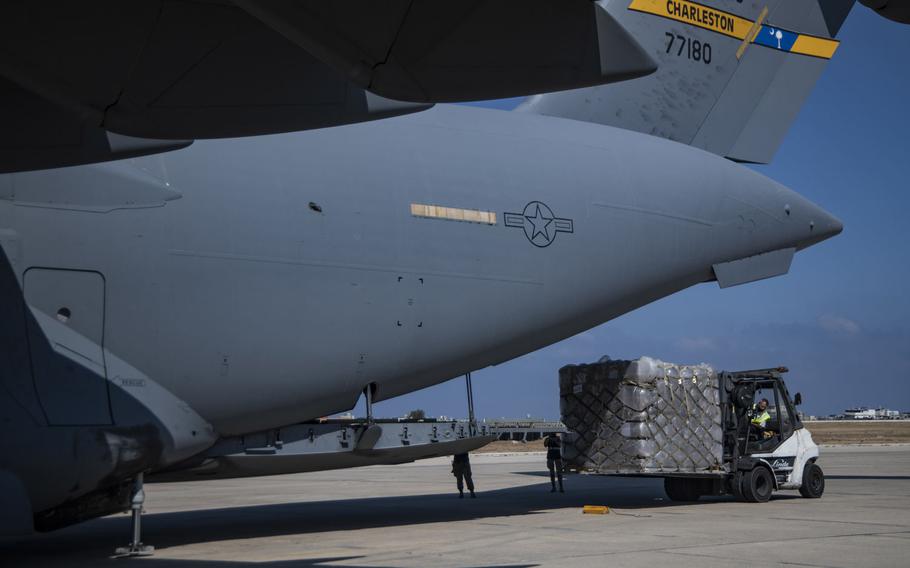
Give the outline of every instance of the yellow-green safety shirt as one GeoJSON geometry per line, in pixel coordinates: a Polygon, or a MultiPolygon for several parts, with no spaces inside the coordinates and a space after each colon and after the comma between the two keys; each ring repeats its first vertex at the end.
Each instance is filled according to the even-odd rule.
{"type": "Polygon", "coordinates": [[[766,411],[762,411],[761,413],[752,418],[751,423],[759,427],[764,428],[766,424],[770,419],[770,414],[766,411]]]}

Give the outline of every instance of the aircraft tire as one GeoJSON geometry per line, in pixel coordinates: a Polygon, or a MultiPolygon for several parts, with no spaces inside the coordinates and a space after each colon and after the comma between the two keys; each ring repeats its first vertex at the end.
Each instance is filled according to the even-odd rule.
{"type": "Polygon", "coordinates": [[[742,479],[742,491],[744,499],[749,502],[760,503],[767,502],[770,498],[774,488],[774,484],[772,475],[766,467],[760,466],[756,466],[755,468],[745,473],[742,479]]]}
{"type": "Polygon", "coordinates": [[[813,462],[806,464],[803,473],[802,484],[799,490],[802,497],[809,498],[820,498],[824,492],[825,486],[825,480],[823,472],[820,466],[813,462]]]}

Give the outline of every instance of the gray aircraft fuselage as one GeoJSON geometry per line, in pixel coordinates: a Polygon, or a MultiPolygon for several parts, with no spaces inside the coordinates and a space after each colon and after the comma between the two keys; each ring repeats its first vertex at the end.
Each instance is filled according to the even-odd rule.
{"type": "Polygon", "coordinates": [[[654,137],[576,121],[465,107],[440,106],[414,115],[351,126],[246,139],[199,141],[184,150],[127,161],[0,176],[0,285],[8,317],[0,326],[7,341],[0,370],[5,376],[0,403],[7,425],[0,437],[0,487],[24,487],[33,511],[42,512],[140,471],[174,464],[210,446],[217,438],[278,427],[352,408],[366,385],[375,384],[376,401],[401,395],[535,350],[714,276],[712,266],[772,251],[803,248],[841,231],[840,223],[804,198],[751,170],[701,150],[654,137]],[[12,305],[15,293],[28,304],[12,305]]]}

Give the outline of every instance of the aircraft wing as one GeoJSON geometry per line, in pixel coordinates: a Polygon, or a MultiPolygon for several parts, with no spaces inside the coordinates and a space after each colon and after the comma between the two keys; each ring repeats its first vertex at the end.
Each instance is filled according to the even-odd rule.
{"type": "Polygon", "coordinates": [[[297,45],[334,67],[357,85],[390,98],[420,102],[448,102],[502,98],[602,84],[641,76],[656,71],[656,63],[609,13],[591,0],[394,0],[382,2],[353,0],[235,0],[236,4],[297,45]]]}
{"type": "Polygon", "coordinates": [[[40,0],[3,3],[0,13],[0,74],[18,87],[67,109],[88,123],[127,136],[163,139],[215,138],[272,133],[328,126],[423,109],[427,106],[383,100],[381,96],[370,95],[305,50],[297,46],[232,3],[167,0],[97,0],[74,2],[40,0]]]}
{"type": "Polygon", "coordinates": [[[245,136],[309,129],[371,120],[423,110],[434,102],[504,97],[604,83],[650,73],[657,65],[609,14],[589,0],[326,0],[286,1],[92,0],[84,3],[55,0],[19,0],[0,4],[0,118],[5,126],[0,172],[78,164],[157,152],[187,144],[191,139],[245,136]],[[112,140],[108,132],[128,137],[112,140]]]}

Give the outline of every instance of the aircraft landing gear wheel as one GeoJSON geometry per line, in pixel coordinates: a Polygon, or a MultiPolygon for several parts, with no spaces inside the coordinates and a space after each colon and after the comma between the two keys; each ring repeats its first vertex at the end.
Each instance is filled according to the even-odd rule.
{"type": "Polygon", "coordinates": [[[698,480],[693,479],[670,477],[664,478],[664,486],[665,492],[671,501],[697,501],[701,494],[698,480]]]}
{"type": "Polygon", "coordinates": [[[769,500],[773,491],[773,480],[770,472],[766,467],[758,466],[743,475],[741,488],[744,499],[749,502],[763,503],[769,500]]]}
{"type": "Polygon", "coordinates": [[[799,490],[800,494],[806,498],[818,498],[822,496],[825,488],[825,479],[822,469],[815,462],[806,464],[803,473],[802,484],[799,490]]]}

